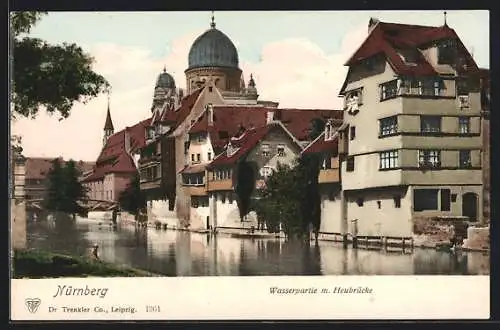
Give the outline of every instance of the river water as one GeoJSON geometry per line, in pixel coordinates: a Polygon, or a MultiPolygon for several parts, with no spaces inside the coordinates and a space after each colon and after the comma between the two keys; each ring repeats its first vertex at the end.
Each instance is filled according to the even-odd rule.
{"type": "Polygon", "coordinates": [[[96,220],[78,219],[74,221],[48,221],[28,222],[28,247],[75,255],[86,255],[93,244],[98,244],[101,259],[109,262],[150,271],[168,276],[193,276],[274,275],[428,275],[489,274],[489,255],[475,252],[454,254],[426,249],[417,249],[405,252],[358,249],[343,249],[338,243],[319,241],[318,245],[299,242],[274,239],[250,239],[235,238],[221,234],[216,236],[179,231],[138,228],[132,225],[119,225],[115,229],[103,221],[100,225],[96,220]]]}

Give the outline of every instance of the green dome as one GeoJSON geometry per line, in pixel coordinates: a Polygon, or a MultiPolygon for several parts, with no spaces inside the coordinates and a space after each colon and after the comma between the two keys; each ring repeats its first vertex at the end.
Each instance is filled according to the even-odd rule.
{"type": "Polygon", "coordinates": [[[214,67],[239,68],[239,62],[237,49],[231,40],[224,33],[212,26],[212,28],[206,31],[195,40],[189,52],[188,63],[189,64],[188,69],[203,67],[214,67]]]}

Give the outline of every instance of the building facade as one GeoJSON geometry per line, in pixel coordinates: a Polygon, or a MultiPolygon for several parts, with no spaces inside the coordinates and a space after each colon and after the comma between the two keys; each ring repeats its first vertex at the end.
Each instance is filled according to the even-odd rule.
{"type": "MultiPolygon", "coordinates": [[[[209,30],[196,39],[190,49],[188,61],[189,65],[185,72],[187,84],[186,93],[176,89],[173,77],[165,71],[158,78],[155,90],[151,121],[146,129],[146,143],[140,150],[140,156],[138,164],[141,175],[141,190],[146,191],[147,199],[148,221],[155,223],[159,222],[173,228],[207,228],[213,221],[209,220],[206,166],[223,151],[229,140],[237,134],[239,130],[260,127],[273,120],[281,120],[303,147],[310,142],[309,135],[310,124],[313,119],[325,120],[332,117],[333,110],[293,109],[279,109],[277,102],[259,100],[255,79],[251,74],[247,83],[243,80],[238,58],[238,53],[231,40],[212,23],[209,30]]],[[[340,112],[335,112],[334,116],[339,116],[340,112]]]]}
{"type": "Polygon", "coordinates": [[[319,158],[320,167],[318,177],[318,186],[321,202],[321,219],[319,233],[319,237],[335,239],[339,237],[347,229],[342,227],[347,214],[346,205],[343,199],[340,171],[340,165],[344,155],[343,153],[339,152],[339,147],[345,143],[345,138],[342,133],[345,129],[345,125],[339,120],[330,119],[325,126],[325,130],[302,151],[302,155],[314,155],[319,158]]]}
{"type": "Polygon", "coordinates": [[[339,95],[345,99],[344,120],[347,126],[344,133],[348,139],[347,157],[341,164],[342,189],[347,206],[347,215],[341,228],[361,236],[385,236],[410,237],[419,228],[415,228],[418,219],[463,217],[471,221],[478,221],[482,215],[481,126],[481,104],[479,85],[477,79],[477,66],[453,29],[447,26],[431,27],[386,23],[371,19],[369,25],[369,35],[346,64],[350,68],[339,95]]]}

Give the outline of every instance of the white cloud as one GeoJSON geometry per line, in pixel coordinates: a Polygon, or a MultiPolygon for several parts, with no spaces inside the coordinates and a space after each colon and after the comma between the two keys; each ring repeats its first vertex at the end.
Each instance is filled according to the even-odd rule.
{"type": "MultiPolygon", "coordinates": [[[[285,39],[264,45],[261,54],[261,61],[254,63],[242,60],[241,65],[247,82],[251,72],[253,73],[261,99],[279,101],[281,107],[318,108],[337,108],[341,105],[338,96],[338,91],[345,77],[346,68],[342,65],[366,36],[366,26],[354,30],[345,36],[339,53],[327,54],[318,46],[305,38],[285,39]]],[[[112,44],[95,44],[86,48],[95,59],[95,70],[106,76],[112,85],[111,109],[115,132],[148,117],[152,99],[154,84],[164,65],[174,77],[178,87],[185,87],[184,71],[187,67],[189,49],[195,38],[204,31],[200,30],[191,32],[172,41],[169,48],[171,52],[163,59],[154,59],[150,51],[142,48],[112,44]]],[[[84,105],[76,104],[69,118],[58,122],[58,116],[49,116],[42,111],[35,120],[21,119],[12,125],[12,132],[23,136],[23,147],[27,156],[63,157],[86,160],[95,160],[102,147],[102,137],[107,105],[106,96],[101,96],[84,105]]]]}

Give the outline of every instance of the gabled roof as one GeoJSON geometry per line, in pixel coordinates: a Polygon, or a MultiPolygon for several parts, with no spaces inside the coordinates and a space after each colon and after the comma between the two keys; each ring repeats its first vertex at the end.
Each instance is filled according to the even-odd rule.
{"type": "Polygon", "coordinates": [[[154,120],[150,123],[153,124],[157,122],[172,124],[174,125],[174,128],[181,124],[189,114],[204,88],[201,88],[196,90],[192,93],[184,97],[183,97],[178,108],[174,109],[168,106],[163,107],[160,113],[154,116],[154,120]]]}
{"type": "Polygon", "coordinates": [[[222,166],[229,166],[233,165],[250,151],[273,129],[277,127],[281,128],[297,146],[301,151],[302,149],[299,143],[280,121],[272,121],[270,124],[256,128],[250,129],[244,132],[240,137],[231,139],[231,146],[235,148],[235,152],[228,156],[227,151],[227,147],[218,155],[214,159],[206,168],[212,168],[222,166]]]}
{"type": "Polygon", "coordinates": [[[127,127],[109,137],[97,160],[92,173],[84,179],[85,182],[101,179],[107,174],[112,173],[132,173],[136,171],[136,168],[130,155],[128,155],[125,149],[125,132],[127,131],[130,137],[130,145],[131,153],[145,145],[146,129],[152,119],[149,118],[138,123],[131,127],[127,127]]]}
{"type": "Polygon", "coordinates": [[[150,118],[138,123],[131,127],[128,127],[116,133],[109,137],[96,162],[97,166],[101,163],[117,157],[124,151],[125,143],[125,131],[127,130],[130,136],[130,142],[131,150],[133,151],[144,146],[145,145],[146,129],[150,122],[150,118]]]}
{"type": "Polygon", "coordinates": [[[446,25],[437,27],[378,22],[373,28],[366,39],[344,65],[351,66],[359,62],[377,55],[384,55],[396,74],[414,76],[434,75],[438,73],[418,49],[425,47],[437,41],[451,38],[457,40],[457,44],[460,50],[465,54],[468,68],[466,71],[476,72],[478,68],[470,54],[461,42],[455,31],[446,25]],[[406,63],[400,56],[398,52],[406,50],[415,50],[416,59],[415,63],[406,63]]]}
{"type": "Polygon", "coordinates": [[[192,134],[203,132],[208,132],[210,136],[214,148],[222,148],[228,142],[230,137],[235,136],[241,128],[249,129],[257,127],[262,127],[266,125],[268,112],[274,112],[274,120],[280,120],[295,138],[301,141],[308,140],[311,127],[311,121],[316,118],[320,118],[324,120],[331,118],[342,120],[344,111],[338,110],[310,109],[280,109],[272,107],[252,106],[217,105],[213,107],[213,125],[208,125],[208,112],[205,110],[188,132],[192,134]]]}

